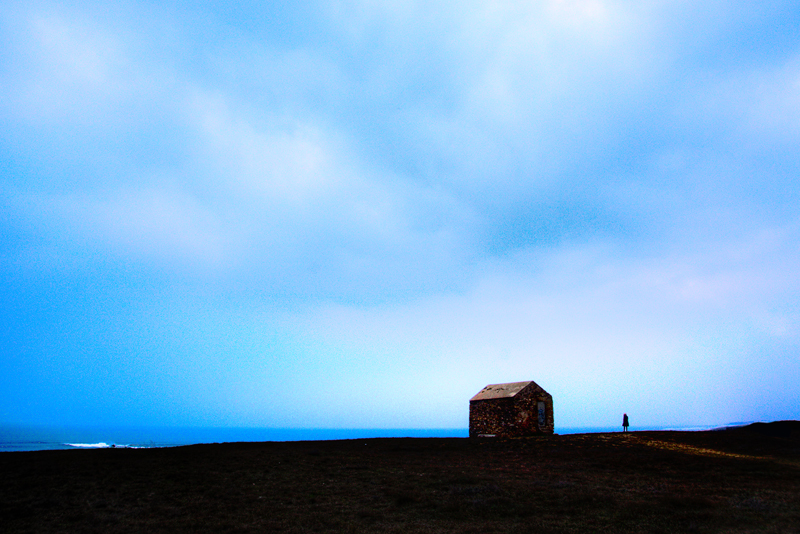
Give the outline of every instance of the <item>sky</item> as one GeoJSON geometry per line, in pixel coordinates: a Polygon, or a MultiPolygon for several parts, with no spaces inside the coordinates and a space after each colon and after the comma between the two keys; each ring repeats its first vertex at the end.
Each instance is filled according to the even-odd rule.
{"type": "Polygon", "coordinates": [[[516,0],[327,0],[300,2],[6,1],[0,11],[0,423],[305,428],[467,428],[469,399],[487,384],[533,380],[553,395],[556,427],[620,425],[623,411],[635,426],[710,425],[742,421],[800,419],[800,8],[796,2],[705,1],[516,0]]]}

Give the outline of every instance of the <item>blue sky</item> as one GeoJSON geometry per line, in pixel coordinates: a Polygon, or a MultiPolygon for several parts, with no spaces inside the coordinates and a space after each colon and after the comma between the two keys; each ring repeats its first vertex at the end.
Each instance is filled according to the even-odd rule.
{"type": "Polygon", "coordinates": [[[0,421],[14,423],[395,428],[467,427],[468,400],[486,384],[533,379],[553,395],[557,426],[616,426],[627,411],[633,425],[686,425],[800,418],[800,10],[795,2],[431,1],[210,2],[11,2],[0,9],[0,421]]]}

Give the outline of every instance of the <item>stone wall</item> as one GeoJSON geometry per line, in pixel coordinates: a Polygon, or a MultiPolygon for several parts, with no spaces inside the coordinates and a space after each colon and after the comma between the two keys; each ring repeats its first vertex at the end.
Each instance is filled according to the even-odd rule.
{"type": "Polygon", "coordinates": [[[532,388],[526,388],[514,397],[518,430],[524,434],[537,433],[545,433],[552,434],[554,430],[553,402],[551,396],[542,390],[538,391],[532,388]],[[544,413],[540,425],[539,408],[539,402],[544,403],[544,413]]]}
{"type": "Polygon", "coordinates": [[[501,398],[499,399],[483,400],[470,402],[470,418],[469,433],[470,437],[476,437],[484,435],[507,435],[513,432],[515,416],[515,410],[513,398],[501,398]]]}

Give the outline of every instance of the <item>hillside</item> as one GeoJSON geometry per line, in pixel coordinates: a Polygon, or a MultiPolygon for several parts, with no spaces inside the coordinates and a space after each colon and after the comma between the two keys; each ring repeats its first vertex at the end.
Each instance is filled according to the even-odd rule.
{"type": "Polygon", "coordinates": [[[800,421],[786,421],[721,431],[697,432],[647,432],[569,435],[516,439],[377,439],[321,442],[239,443],[136,450],[119,449],[0,453],[0,530],[8,532],[443,532],[635,532],[796,532],[800,523],[800,421]]]}

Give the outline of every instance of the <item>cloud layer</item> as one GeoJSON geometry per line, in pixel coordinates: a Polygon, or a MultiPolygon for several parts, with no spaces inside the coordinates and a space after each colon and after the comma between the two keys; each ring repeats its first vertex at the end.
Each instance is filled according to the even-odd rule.
{"type": "Polygon", "coordinates": [[[703,3],[583,1],[428,2],[351,0],[291,6],[230,5],[13,3],[1,8],[0,34],[7,53],[0,58],[0,218],[5,333],[2,337],[0,420],[89,422],[122,419],[135,423],[289,426],[466,426],[467,399],[487,383],[534,379],[556,397],[557,426],[613,425],[624,410],[650,425],[724,423],[732,420],[798,418],[800,217],[797,157],[800,140],[800,42],[794,30],[800,11],[790,3],[703,3]],[[663,398],[686,399],[679,411],[663,398]]]}

